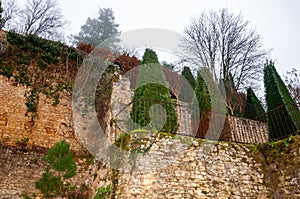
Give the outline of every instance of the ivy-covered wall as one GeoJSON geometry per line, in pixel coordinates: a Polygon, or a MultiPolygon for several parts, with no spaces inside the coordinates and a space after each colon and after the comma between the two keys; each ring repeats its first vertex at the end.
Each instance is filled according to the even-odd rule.
{"type": "Polygon", "coordinates": [[[53,144],[62,140],[63,139],[67,140],[71,145],[72,150],[85,152],[85,149],[76,141],[73,131],[72,125],[71,96],[63,92],[60,93],[60,103],[53,107],[53,100],[48,98],[43,94],[39,94],[39,103],[36,112],[32,115],[27,115],[26,99],[25,94],[29,88],[25,86],[16,86],[6,77],[0,75],[0,140],[5,142],[9,145],[16,146],[18,142],[24,139],[28,139],[27,143],[29,147],[36,146],[50,148],[53,144]]]}

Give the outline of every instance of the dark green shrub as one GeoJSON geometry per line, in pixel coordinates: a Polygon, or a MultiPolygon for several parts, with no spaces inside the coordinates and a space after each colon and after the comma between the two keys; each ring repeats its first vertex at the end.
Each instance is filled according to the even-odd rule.
{"type": "Polygon", "coordinates": [[[60,193],[62,188],[63,184],[60,178],[55,176],[50,172],[48,168],[46,168],[44,173],[43,173],[41,178],[35,182],[35,184],[36,188],[40,190],[42,194],[46,197],[54,197],[59,196],[60,193]]]}
{"type": "Polygon", "coordinates": [[[182,74],[187,80],[193,89],[195,89],[195,80],[193,75],[190,69],[190,68],[185,66],[182,72],[182,74]]]}
{"type": "Polygon", "coordinates": [[[58,60],[55,56],[54,58],[51,53],[44,53],[42,54],[41,54],[40,58],[44,61],[49,64],[55,64],[59,61],[58,60]]]}
{"type": "Polygon", "coordinates": [[[69,149],[70,145],[64,140],[58,143],[57,143],[48,151],[47,155],[43,157],[43,161],[44,160],[49,164],[50,168],[60,172],[63,172],[63,177],[65,178],[69,178],[75,175],[76,173],[76,165],[73,159],[73,155],[70,151],[69,149]]]}
{"type": "Polygon", "coordinates": [[[31,44],[29,45],[37,47],[39,48],[43,46],[42,45],[45,43],[44,40],[43,40],[37,36],[33,34],[31,34],[26,37],[27,44],[31,44]]]}
{"type": "Polygon", "coordinates": [[[186,102],[191,103],[194,95],[195,84],[195,80],[189,67],[184,67],[183,72],[182,70],[182,75],[190,85],[183,84],[183,85],[180,92],[179,96],[179,100],[182,101],[186,102]]]}
{"type": "Polygon", "coordinates": [[[225,108],[225,96],[221,96],[225,91],[221,92],[219,86],[214,80],[212,74],[208,68],[201,68],[198,72],[196,81],[195,92],[196,97],[194,98],[192,103],[195,108],[192,113],[193,131],[197,136],[215,140],[220,139],[227,139],[230,128],[225,121],[225,127],[224,125],[226,109],[225,108]]]}
{"type": "Polygon", "coordinates": [[[38,47],[32,46],[31,44],[27,43],[26,45],[20,48],[23,52],[24,51],[29,52],[34,54],[39,52],[42,50],[38,47]]]}
{"type": "Polygon", "coordinates": [[[53,43],[49,41],[48,41],[43,45],[43,49],[48,53],[52,55],[53,57],[58,56],[61,54],[61,49],[59,44],[57,43],[53,43]]]}
{"type": "Polygon", "coordinates": [[[147,48],[145,50],[141,64],[151,64],[155,63],[159,64],[158,58],[156,52],[151,49],[147,48]]]}
{"type": "Polygon", "coordinates": [[[289,92],[281,78],[277,72],[275,68],[274,63],[270,62],[266,62],[264,69],[264,81],[267,107],[268,113],[267,118],[269,130],[269,136],[271,140],[275,140],[279,138],[286,137],[300,130],[300,113],[297,107],[295,102],[292,98],[289,92]]]}
{"type": "Polygon", "coordinates": [[[253,88],[248,88],[247,91],[247,97],[246,101],[244,117],[250,119],[256,119],[263,122],[266,122],[266,118],[264,116],[265,112],[260,101],[255,94],[252,89],[253,88]],[[259,116],[261,117],[258,117],[259,116]]]}
{"type": "Polygon", "coordinates": [[[36,188],[40,189],[44,197],[49,197],[64,196],[69,193],[71,189],[69,183],[64,184],[62,181],[63,178],[68,178],[73,177],[76,173],[76,165],[73,156],[69,149],[70,145],[66,141],[62,140],[61,142],[55,144],[42,159],[48,163],[48,164],[41,178],[35,182],[36,188]]]}
{"type": "Polygon", "coordinates": [[[203,73],[204,69],[201,69],[199,72],[198,70],[195,88],[195,94],[197,98],[198,102],[199,109],[207,111],[210,111],[211,109],[211,99],[208,87],[206,82],[205,81],[204,77],[201,75],[205,74],[203,73]]]}
{"type": "Polygon", "coordinates": [[[78,52],[79,51],[75,50],[69,54],[69,58],[74,61],[77,61],[78,53],[78,52]]]}

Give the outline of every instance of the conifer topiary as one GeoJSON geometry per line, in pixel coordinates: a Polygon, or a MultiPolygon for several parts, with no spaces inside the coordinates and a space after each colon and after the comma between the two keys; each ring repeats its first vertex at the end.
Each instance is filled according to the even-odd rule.
{"type": "Polygon", "coordinates": [[[288,90],[275,68],[274,63],[270,61],[265,64],[264,71],[264,83],[266,91],[266,99],[268,115],[267,116],[269,131],[269,139],[274,140],[281,138],[286,137],[300,130],[300,113],[297,107],[295,102],[292,98],[288,90]]]}
{"type": "Polygon", "coordinates": [[[142,64],[144,64],[139,67],[139,71],[137,79],[137,85],[134,94],[133,101],[132,110],[130,114],[132,120],[138,127],[136,128],[145,128],[149,130],[155,130],[167,132],[176,132],[178,128],[178,125],[175,105],[176,101],[171,100],[171,96],[169,90],[166,79],[162,70],[159,64],[157,56],[155,52],[150,49],[146,49],[143,58],[142,64]]]}
{"type": "Polygon", "coordinates": [[[197,77],[195,84],[195,94],[197,98],[199,107],[199,109],[207,111],[210,111],[211,109],[211,100],[209,90],[205,81],[205,80],[202,75],[205,73],[200,71],[204,71],[204,69],[199,71],[198,70],[197,77]]]}
{"type": "Polygon", "coordinates": [[[224,140],[228,140],[230,133],[230,127],[226,124],[225,115],[226,110],[225,107],[225,98],[219,88],[214,79],[212,74],[208,68],[201,68],[198,72],[196,82],[195,91],[196,99],[193,100],[193,106],[198,105],[199,110],[198,114],[194,111],[192,115],[193,120],[192,120],[194,124],[199,124],[198,127],[193,125],[193,131],[196,132],[196,136],[215,140],[219,139],[224,140]],[[225,126],[223,125],[225,121],[225,126]],[[199,118],[199,121],[196,119],[199,118]]]}
{"type": "Polygon", "coordinates": [[[152,64],[154,63],[159,64],[158,58],[156,52],[153,50],[149,48],[146,48],[143,56],[141,64],[143,65],[144,64],[152,64]]]}
{"type": "Polygon", "coordinates": [[[247,97],[246,101],[244,117],[250,119],[256,119],[263,122],[266,122],[266,118],[263,116],[265,113],[265,112],[260,101],[255,94],[252,89],[253,88],[248,88],[247,91],[247,97]]]}
{"type": "Polygon", "coordinates": [[[191,103],[194,95],[195,84],[195,80],[193,75],[190,69],[190,68],[185,66],[182,72],[182,75],[186,80],[189,85],[183,84],[183,85],[180,92],[179,99],[181,101],[188,102],[186,103],[191,103]]]}

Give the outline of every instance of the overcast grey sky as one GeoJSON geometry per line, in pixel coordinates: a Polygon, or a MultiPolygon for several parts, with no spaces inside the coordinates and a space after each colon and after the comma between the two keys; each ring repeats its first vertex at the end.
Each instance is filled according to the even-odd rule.
{"type": "MultiPolygon", "coordinates": [[[[197,16],[204,10],[214,10],[218,11],[221,8],[226,8],[230,11],[237,13],[241,12],[245,20],[250,21],[250,27],[255,29],[262,36],[266,48],[272,48],[271,58],[275,61],[275,65],[281,75],[293,67],[300,70],[300,38],[300,25],[299,21],[300,17],[300,0],[290,0],[286,1],[282,0],[187,0],[183,1],[165,0],[86,0],[82,1],[66,0],[58,0],[62,9],[63,14],[70,23],[66,31],[66,35],[78,33],[88,17],[97,17],[98,7],[105,8],[109,7],[113,9],[115,17],[115,22],[119,24],[119,30],[123,32],[141,28],[160,28],[167,29],[182,33],[185,26],[189,24],[191,17],[197,16]]],[[[26,0],[19,0],[24,2],[26,0]]]]}
{"type": "Polygon", "coordinates": [[[262,36],[266,48],[272,48],[271,58],[275,61],[278,71],[282,74],[293,67],[300,70],[300,38],[300,25],[299,21],[300,17],[300,0],[291,0],[287,1],[281,0],[187,0],[183,1],[161,0],[128,0],[124,1],[120,0],[86,0],[82,1],[66,0],[59,0],[64,15],[70,23],[69,27],[66,31],[67,34],[75,34],[79,32],[81,25],[83,25],[88,17],[97,17],[97,12],[99,7],[104,8],[109,7],[113,9],[116,23],[120,24],[119,30],[123,32],[141,28],[162,28],[171,30],[182,33],[185,26],[188,25],[191,18],[198,15],[204,10],[218,10],[224,7],[233,12],[237,13],[241,12],[245,20],[250,21],[250,26],[255,29],[262,36]]]}

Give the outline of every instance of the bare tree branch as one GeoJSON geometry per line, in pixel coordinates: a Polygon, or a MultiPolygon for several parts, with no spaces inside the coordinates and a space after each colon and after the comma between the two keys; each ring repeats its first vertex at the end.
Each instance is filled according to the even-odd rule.
{"type": "Polygon", "coordinates": [[[1,20],[0,25],[0,29],[5,28],[10,29],[10,24],[8,22],[12,20],[16,15],[17,14],[19,9],[15,0],[4,0],[3,2],[2,0],[2,5],[3,9],[2,18],[4,20],[1,20]]]}
{"type": "Polygon", "coordinates": [[[218,12],[204,12],[198,17],[192,19],[190,25],[183,30],[186,37],[182,43],[183,49],[187,52],[188,57],[183,58],[196,67],[209,67],[215,78],[218,71],[219,73],[219,77],[226,81],[230,79],[230,75],[232,75],[235,86],[238,89],[245,86],[251,81],[258,80],[262,73],[263,65],[266,57],[269,52],[263,48],[261,37],[253,30],[248,28],[249,22],[244,20],[241,14],[235,16],[233,13],[229,13],[227,9],[223,9],[218,12]]]}
{"type": "Polygon", "coordinates": [[[22,26],[20,32],[26,35],[33,34],[38,35],[44,37],[50,37],[53,35],[58,34],[61,29],[66,25],[66,21],[65,21],[57,2],[57,0],[27,0],[25,7],[19,13],[20,22],[22,26]]]}

